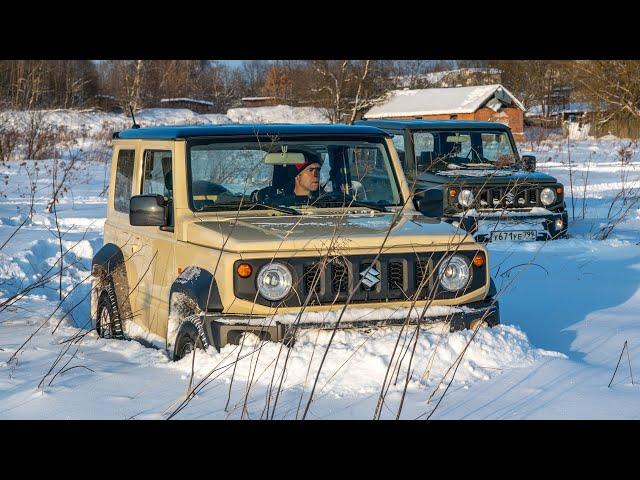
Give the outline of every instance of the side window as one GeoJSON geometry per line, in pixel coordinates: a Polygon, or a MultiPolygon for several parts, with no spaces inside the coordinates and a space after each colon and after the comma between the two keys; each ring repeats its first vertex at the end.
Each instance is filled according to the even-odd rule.
{"type": "Polygon", "coordinates": [[[145,150],[143,160],[143,170],[141,192],[143,194],[153,194],[165,196],[171,199],[173,195],[171,151],[157,151],[145,150]]]}
{"type": "Polygon", "coordinates": [[[169,227],[173,226],[173,203],[172,201],[173,195],[172,158],[171,151],[151,150],[145,150],[143,158],[143,169],[141,191],[142,194],[152,194],[164,196],[168,201],[168,216],[167,221],[169,227]]]}
{"type": "Polygon", "coordinates": [[[437,159],[436,148],[436,138],[431,132],[414,132],[413,136],[416,167],[418,172],[421,172],[429,168],[437,159]]]}
{"type": "Polygon", "coordinates": [[[135,154],[135,150],[120,150],[118,154],[114,194],[114,207],[116,211],[122,212],[128,214],[132,189],[134,165],[135,154]]]}
{"type": "Polygon", "coordinates": [[[400,159],[403,170],[406,170],[407,166],[405,156],[405,149],[404,134],[396,134],[392,136],[392,141],[400,159]]]}
{"type": "Polygon", "coordinates": [[[404,134],[394,134],[392,138],[392,141],[396,149],[399,150],[403,151],[405,150],[404,141],[404,134]]]}

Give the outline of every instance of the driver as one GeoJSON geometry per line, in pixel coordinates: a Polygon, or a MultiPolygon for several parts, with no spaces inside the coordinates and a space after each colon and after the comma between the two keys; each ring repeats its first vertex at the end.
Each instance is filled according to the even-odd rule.
{"type": "Polygon", "coordinates": [[[304,152],[305,162],[300,164],[291,164],[281,167],[280,173],[283,181],[279,186],[270,186],[253,192],[252,197],[253,201],[264,202],[277,202],[284,205],[306,204],[317,199],[322,190],[320,183],[320,171],[322,164],[322,159],[318,156],[304,152]]]}
{"type": "Polygon", "coordinates": [[[317,197],[320,189],[320,176],[321,164],[319,161],[312,157],[305,155],[305,163],[293,165],[296,171],[296,174],[293,180],[294,184],[293,192],[295,196],[317,197]]]}

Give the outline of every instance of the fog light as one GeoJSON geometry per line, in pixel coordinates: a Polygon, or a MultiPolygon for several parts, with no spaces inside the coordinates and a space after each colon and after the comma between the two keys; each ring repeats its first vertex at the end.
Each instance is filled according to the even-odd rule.
{"type": "Polygon", "coordinates": [[[564,225],[564,221],[560,218],[559,218],[555,220],[555,227],[557,231],[559,231],[563,229],[564,225]]]}

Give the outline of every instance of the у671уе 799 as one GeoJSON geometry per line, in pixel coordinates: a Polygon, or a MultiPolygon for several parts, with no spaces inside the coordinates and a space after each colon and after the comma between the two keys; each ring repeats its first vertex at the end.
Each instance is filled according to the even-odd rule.
{"type": "Polygon", "coordinates": [[[519,156],[512,134],[508,126],[495,122],[447,120],[361,120],[354,124],[378,127],[393,135],[393,141],[399,153],[409,184],[417,191],[437,187],[444,190],[444,216],[450,221],[464,220],[463,225],[473,232],[477,241],[516,240],[543,240],[554,239],[567,235],[568,217],[564,200],[564,187],[552,176],[535,171],[536,164],[534,156],[519,156]]]}
{"type": "MultiPolygon", "coordinates": [[[[499,323],[499,309],[489,271],[487,251],[466,232],[417,212],[389,134],[376,128],[339,125],[229,125],[143,128],[115,133],[104,245],[93,258],[92,316],[100,336],[142,338],[165,347],[173,358],[181,358],[198,345],[220,348],[250,331],[265,340],[289,341],[299,328],[338,328],[440,321],[449,322],[451,330],[499,323]]],[[[442,192],[436,189],[417,196],[415,203],[424,213],[441,215],[442,192]]]]}

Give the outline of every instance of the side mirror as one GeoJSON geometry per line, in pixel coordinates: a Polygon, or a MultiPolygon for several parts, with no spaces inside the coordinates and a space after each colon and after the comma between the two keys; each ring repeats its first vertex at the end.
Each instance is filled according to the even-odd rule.
{"type": "Polygon", "coordinates": [[[522,157],[522,161],[523,169],[530,172],[534,172],[536,168],[536,157],[532,155],[523,155],[522,157]]]}
{"type": "Polygon", "coordinates": [[[130,224],[134,226],[155,226],[162,227],[167,225],[167,214],[168,212],[167,203],[162,195],[155,195],[150,194],[146,195],[139,195],[131,197],[130,204],[130,210],[129,214],[130,224]]]}
{"type": "Polygon", "coordinates": [[[424,215],[430,217],[442,217],[444,213],[444,194],[442,190],[438,188],[434,188],[426,190],[420,191],[415,194],[413,199],[415,208],[424,215]]]}

